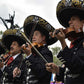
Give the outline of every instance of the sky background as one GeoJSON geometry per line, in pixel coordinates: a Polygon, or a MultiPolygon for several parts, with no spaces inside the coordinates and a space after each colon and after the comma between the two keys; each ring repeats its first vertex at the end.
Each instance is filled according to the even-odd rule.
{"type": "MultiPolygon", "coordinates": [[[[60,28],[62,27],[60,23],[58,21],[56,17],[56,7],[58,3],[60,0],[0,0],[0,17],[4,18],[5,19],[9,19],[9,14],[13,15],[14,10],[15,12],[14,24],[18,24],[21,28],[23,25],[24,21],[26,18],[27,17],[30,15],[37,15],[43,18],[51,24],[55,29],[60,28]]],[[[6,29],[1,20],[0,21],[0,30],[5,31],[6,29]]],[[[57,43],[53,45],[57,46],[61,46],[59,42],[60,41],[56,42],[57,43]]]]}

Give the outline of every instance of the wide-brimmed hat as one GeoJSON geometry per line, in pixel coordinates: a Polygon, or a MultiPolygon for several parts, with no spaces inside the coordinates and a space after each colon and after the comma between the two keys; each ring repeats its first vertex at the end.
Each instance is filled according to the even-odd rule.
{"type": "Polygon", "coordinates": [[[57,6],[56,13],[58,20],[62,26],[67,27],[69,27],[68,22],[72,16],[76,15],[80,17],[78,18],[84,19],[84,0],[61,0],[58,4],[57,6]]]}
{"type": "Polygon", "coordinates": [[[13,41],[17,41],[20,46],[25,43],[26,43],[26,42],[23,36],[21,36],[23,35],[19,33],[17,29],[10,29],[6,30],[3,34],[2,39],[3,44],[5,45],[8,50],[10,50],[10,45],[11,45],[13,41]]]}
{"type": "Polygon", "coordinates": [[[56,42],[57,40],[57,38],[54,38],[50,37],[49,32],[53,32],[55,30],[53,26],[50,25],[47,21],[40,17],[36,15],[31,15],[29,16],[25,19],[23,27],[24,27],[24,32],[29,39],[31,40],[33,32],[36,30],[38,30],[44,34],[46,36],[47,40],[46,43],[47,41],[47,45],[50,45],[56,42]]]}
{"type": "Polygon", "coordinates": [[[6,51],[6,49],[2,42],[1,38],[0,41],[0,55],[5,53],[6,51]]]}

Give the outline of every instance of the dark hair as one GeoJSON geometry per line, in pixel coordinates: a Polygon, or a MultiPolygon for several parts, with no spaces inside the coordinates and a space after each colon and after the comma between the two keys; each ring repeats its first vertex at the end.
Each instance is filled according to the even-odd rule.
{"type": "MultiPolygon", "coordinates": [[[[15,41],[17,42],[19,46],[21,46],[27,42],[21,37],[17,36],[15,36],[14,34],[13,39],[10,40],[15,41]]],[[[12,37],[12,36],[11,35],[11,37],[12,37]]]]}

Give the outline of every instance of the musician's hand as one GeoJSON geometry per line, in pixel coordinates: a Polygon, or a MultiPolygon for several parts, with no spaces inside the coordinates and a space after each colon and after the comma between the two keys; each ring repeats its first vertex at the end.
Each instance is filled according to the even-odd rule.
{"type": "Polygon", "coordinates": [[[25,46],[25,44],[22,45],[22,48],[25,54],[27,54],[28,57],[32,52],[31,53],[31,48],[29,44],[27,42],[25,46]]]}
{"type": "Polygon", "coordinates": [[[61,29],[56,29],[54,32],[54,34],[60,42],[62,46],[62,50],[67,46],[65,40],[65,35],[63,31],[63,28],[59,28],[61,29]],[[56,31],[59,30],[59,33],[56,34],[56,31]]]}
{"type": "Polygon", "coordinates": [[[53,35],[57,37],[58,40],[63,41],[65,39],[65,35],[63,31],[63,28],[59,28],[59,29],[56,29],[53,33],[53,35]],[[59,32],[57,34],[55,33],[59,30],[59,32]]]}
{"type": "Polygon", "coordinates": [[[59,68],[56,64],[52,63],[46,63],[46,70],[50,72],[59,74],[59,68]]]}
{"type": "Polygon", "coordinates": [[[21,71],[17,66],[13,71],[13,78],[20,76],[21,72],[21,71]]]}

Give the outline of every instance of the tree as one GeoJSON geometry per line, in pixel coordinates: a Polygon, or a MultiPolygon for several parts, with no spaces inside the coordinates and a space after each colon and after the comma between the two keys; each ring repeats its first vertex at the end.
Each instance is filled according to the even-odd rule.
{"type": "Polygon", "coordinates": [[[3,31],[0,31],[0,35],[4,34],[3,33],[3,31]]]}
{"type": "Polygon", "coordinates": [[[57,65],[62,65],[64,63],[60,61],[57,57],[57,55],[61,49],[60,47],[53,47],[55,48],[50,48],[52,52],[53,56],[53,62],[57,65]]]}
{"type": "Polygon", "coordinates": [[[59,47],[53,47],[55,48],[51,48],[53,55],[57,55],[61,48],[59,47]]]}

